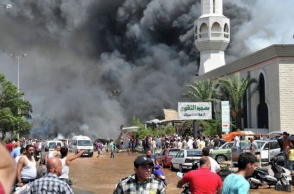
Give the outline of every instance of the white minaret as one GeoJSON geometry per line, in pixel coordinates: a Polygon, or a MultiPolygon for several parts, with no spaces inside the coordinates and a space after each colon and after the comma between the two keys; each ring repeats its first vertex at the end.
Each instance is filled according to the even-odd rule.
{"type": "Polygon", "coordinates": [[[228,45],[230,40],[230,20],[223,15],[223,0],[201,0],[201,16],[195,21],[194,26],[195,44],[197,48],[200,52],[200,66],[198,74],[202,75],[212,70],[225,65],[224,51],[228,45]]]}

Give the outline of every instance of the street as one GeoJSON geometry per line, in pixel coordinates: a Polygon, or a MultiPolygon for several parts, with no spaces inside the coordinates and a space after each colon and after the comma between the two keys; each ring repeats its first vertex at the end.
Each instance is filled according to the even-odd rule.
{"type": "MultiPolygon", "coordinates": [[[[96,158],[97,154],[96,152],[93,157],[89,158],[85,157],[76,159],[71,163],[70,170],[70,177],[73,181],[73,188],[75,193],[83,194],[94,193],[108,194],[113,193],[116,183],[122,178],[130,175],[134,172],[133,167],[133,162],[135,158],[139,154],[133,153],[131,156],[126,153],[117,153],[114,159],[110,159],[109,153],[104,153],[98,158],[96,158]]],[[[176,172],[172,172],[167,168],[163,169],[168,183],[167,190],[167,194],[179,194],[183,190],[176,188],[176,184],[179,179],[176,175],[176,172]]],[[[257,194],[272,193],[277,194],[286,192],[278,191],[274,190],[274,186],[270,188],[266,186],[267,187],[261,187],[258,189],[249,191],[252,194],[257,194]]],[[[294,189],[292,185],[292,193],[294,189]]]]}

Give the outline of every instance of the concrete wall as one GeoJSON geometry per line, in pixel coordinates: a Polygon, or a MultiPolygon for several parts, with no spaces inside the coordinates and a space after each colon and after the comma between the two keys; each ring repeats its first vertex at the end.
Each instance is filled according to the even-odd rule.
{"type": "Polygon", "coordinates": [[[280,86],[279,90],[280,94],[280,115],[281,129],[282,131],[286,131],[291,134],[294,134],[294,82],[294,61],[292,60],[282,60],[279,66],[279,80],[280,86]]]}

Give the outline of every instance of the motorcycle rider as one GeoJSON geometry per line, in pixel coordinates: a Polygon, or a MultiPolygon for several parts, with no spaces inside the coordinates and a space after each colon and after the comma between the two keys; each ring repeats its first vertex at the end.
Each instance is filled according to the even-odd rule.
{"type": "Polygon", "coordinates": [[[252,175],[256,166],[257,166],[257,158],[252,153],[248,152],[241,154],[238,159],[238,164],[239,170],[235,173],[231,174],[225,178],[222,190],[222,194],[245,194],[249,193],[250,186],[249,182],[244,178],[251,175],[252,175]]]}
{"type": "Polygon", "coordinates": [[[222,181],[219,175],[210,171],[211,164],[209,158],[205,156],[204,156],[200,158],[200,168],[197,170],[192,170],[185,174],[184,175],[182,179],[178,181],[177,186],[178,188],[182,188],[186,183],[190,183],[190,188],[191,194],[202,193],[214,193],[221,194],[222,186],[222,181]]]}

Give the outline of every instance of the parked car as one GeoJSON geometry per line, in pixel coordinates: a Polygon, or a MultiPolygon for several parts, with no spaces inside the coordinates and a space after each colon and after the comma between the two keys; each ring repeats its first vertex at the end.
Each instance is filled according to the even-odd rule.
{"type": "Polygon", "coordinates": [[[258,149],[254,151],[256,155],[260,155],[260,152],[263,151],[268,151],[268,158],[263,159],[262,157],[261,162],[269,162],[274,156],[278,155],[281,151],[281,149],[277,140],[269,140],[271,141],[265,140],[257,140],[256,142],[258,146],[258,149]]]}
{"type": "Polygon", "coordinates": [[[156,158],[156,159],[163,168],[171,166],[170,165],[171,161],[173,157],[177,155],[177,153],[182,149],[176,148],[165,148],[167,149],[163,149],[156,158]]]}
{"type": "MultiPolygon", "coordinates": [[[[281,149],[279,145],[277,140],[255,140],[256,145],[257,143],[257,148],[255,151],[255,155],[261,155],[259,154],[263,151],[267,151],[268,153],[268,157],[266,158],[261,158],[261,163],[265,163],[269,162],[269,160],[280,153],[281,149]]],[[[241,150],[240,154],[243,152],[250,152],[249,148],[251,144],[251,142],[248,142],[246,146],[241,150]]],[[[234,159],[232,159],[234,166],[237,166],[238,161],[238,157],[234,157],[234,159]]]]}
{"type": "MultiPolygon", "coordinates": [[[[210,153],[210,157],[214,158],[218,163],[221,163],[228,160],[231,160],[232,156],[232,153],[231,148],[232,148],[234,144],[233,140],[232,142],[227,142],[221,146],[216,150],[212,150],[210,153]]],[[[243,147],[248,143],[245,141],[240,141],[240,146],[243,147]]]]}
{"type": "Polygon", "coordinates": [[[177,155],[172,158],[170,165],[170,169],[173,170],[178,170],[182,173],[185,168],[187,170],[192,168],[192,164],[193,162],[198,164],[199,167],[199,162],[202,155],[202,150],[198,149],[188,149],[190,150],[181,149],[177,154],[177,155]]]}

